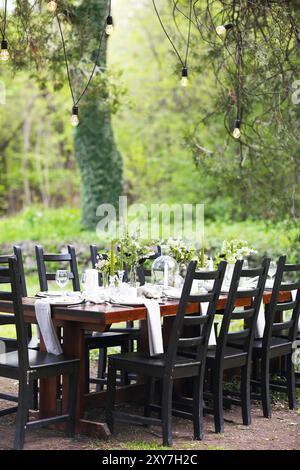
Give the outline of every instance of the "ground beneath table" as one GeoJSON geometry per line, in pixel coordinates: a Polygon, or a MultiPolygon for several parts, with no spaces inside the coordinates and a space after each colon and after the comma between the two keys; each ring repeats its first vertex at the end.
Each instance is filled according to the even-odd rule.
{"type": "MultiPolygon", "coordinates": [[[[254,422],[248,427],[241,425],[241,408],[234,407],[230,410],[225,411],[225,435],[218,435],[214,433],[213,420],[212,416],[205,416],[205,438],[203,442],[192,441],[192,423],[174,417],[173,433],[174,441],[174,449],[207,450],[268,450],[300,450],[300,411],[289,411],[285,404],[274,403],[272,420],[263,418],[261,408],[254,403],[252,417],[254,422]]],[[[161,434],[158,428],[146,428],[116,423],[116,435],[106,440],[98,440],[79,435],[74,439],[65,438],[63,433],[46,429],[26,431],[25,449],[48,450],[89,450],[136,449],[155,450],[164,449],[161,445],[161,434]]],[[[8,449],[12,447],[15,429],[14,425],[15,415],[0,418],[0,450],[8,449]]],[[[14,383],[0,379],[0,390],[11,391],[16,387],[14,383]]],[[[103,421],[103,413],[101,410],[93,412],[93,417],[103,421]]],[[[0,409],[7,407],[7,402],[0,401],[0,409]]],[[[132,412],[136,411],[131,406],[132,412]]]]}

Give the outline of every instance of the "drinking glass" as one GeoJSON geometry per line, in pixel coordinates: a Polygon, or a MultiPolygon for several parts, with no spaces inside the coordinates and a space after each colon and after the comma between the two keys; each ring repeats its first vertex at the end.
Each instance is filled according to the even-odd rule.
{"type": "Polygon", "coordinates": [[[277,263],[273,261],[272,262],[271,260],[269,269],[268,273],[268,277],[271,279],[269,280],[273,280],[275,276],[277,269],[277,263]]]}
{"type": "MultiPolygon", "coordinates": [[[[56,273],[55,279],[58,286],[62,289],[64,289],[66,286],[69,280],[69,272],[65,270],[57,270],[56,273]]],[[[65,295],[65,293],[62,294],[65,295]]]]}

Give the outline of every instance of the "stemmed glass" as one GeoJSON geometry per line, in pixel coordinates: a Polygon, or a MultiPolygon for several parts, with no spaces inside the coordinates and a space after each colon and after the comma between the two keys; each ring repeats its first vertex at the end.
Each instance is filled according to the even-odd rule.
{"type": "MultiPolygon", "coordinates": [[[[66,286],[69,280],[69,272],[66,270],[57,270],[56,273],[55,279],[58,286],[62,289],[64,289],[66,286]]],[[[63,293],[63,296],[67,295],[65,294],[67,293],[63,293]]]]}
{"type": "Polygon", "coordinates": [[[269,269],[268,274],[268,278],[269,278],[271,282],[275,280],[274,279],[277,269],[277,263],[273,261],[272,262],[271,260],[269,269]]]}

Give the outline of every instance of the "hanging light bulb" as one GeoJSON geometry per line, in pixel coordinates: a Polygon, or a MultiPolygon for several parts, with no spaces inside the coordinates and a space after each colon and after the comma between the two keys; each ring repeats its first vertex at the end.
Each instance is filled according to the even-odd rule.
{"type": "Polygon", "coordinates": [[[181,86],[185,88],[187,87],[188,83],[188,70],[185,66],[182,70],[181,86]]]}
{"type": "Polygon", "coordinates": [[[54,13],[56,10],[58,6],[57,2],[53,0],[52,0],[48,2],[47,7],[49,11],[49,12],[54,13]]]}
{"type": "Polygon", "coordinates": [[[77,127],[79,123],[78,108],[78,106],[74,105],[76,106],[73,106],[72,110],[71,123],[73,127],[77,127]]]}
{"type": "Polygon", "coordinates": [[[235,139],[240,139],[241,135],[240,124],[241,126],[241,121],[238,119],[236,119],[233,134],[232,134],[235,139]]]}
{"type": "Polygon", "coordinates": [[[9,60],[9,56],[8,45],[7,41],[3,39],[1,42],[1,46],[0,59],[3,61],[7,61],[9,60]]]}
{"type": "Polygon", "coordinates": [[[107,18],[106,26],[105,31],[108,36],[112,35],[114,29],[113,24],[113,19],[111,15],[110,14],[107,18]]]}
{"type": "Polygon", "coordinates": [[[226,32],[233,28],[233,23],[228,23],[224,25],[221,25],[217,26],[216,31],[219,36],[223,36],[227,33],[226,32]]]}

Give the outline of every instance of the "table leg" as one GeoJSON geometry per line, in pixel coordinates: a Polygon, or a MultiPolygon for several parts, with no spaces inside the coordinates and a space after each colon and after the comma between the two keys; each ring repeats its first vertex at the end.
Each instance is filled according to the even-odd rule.
{"type": "MultiPolygon", "coordinates": [[[[108,437],[110,433],[106,424],[107,423],[93,422],[84,419],[85,403],[85,359],[84,361],[85,353],[85,332],[80,323],[70,322],[66,322],[64,325],[64,352],[67,356],[80,358],[80,363],[76,414],[76,432],[101,437],[108,437]]],[[[69,386],[67,377],[63,377],[63,387],[62,391],[63,399],[63,412],[66,412],[68,401],[68,390],[69,386]]]]}
{"type": "MultiPolygon", "coordinates": [[[[49,378],[40,380],[39,389],[39,402],[40,418],[46,418],[54,416],[57,414],[57,377],[54,376],[49,378]]],[[[46,352],[46,348],[43,340],[41,336],[40,341],[40,349],[42,352],[46,352]]]]}

